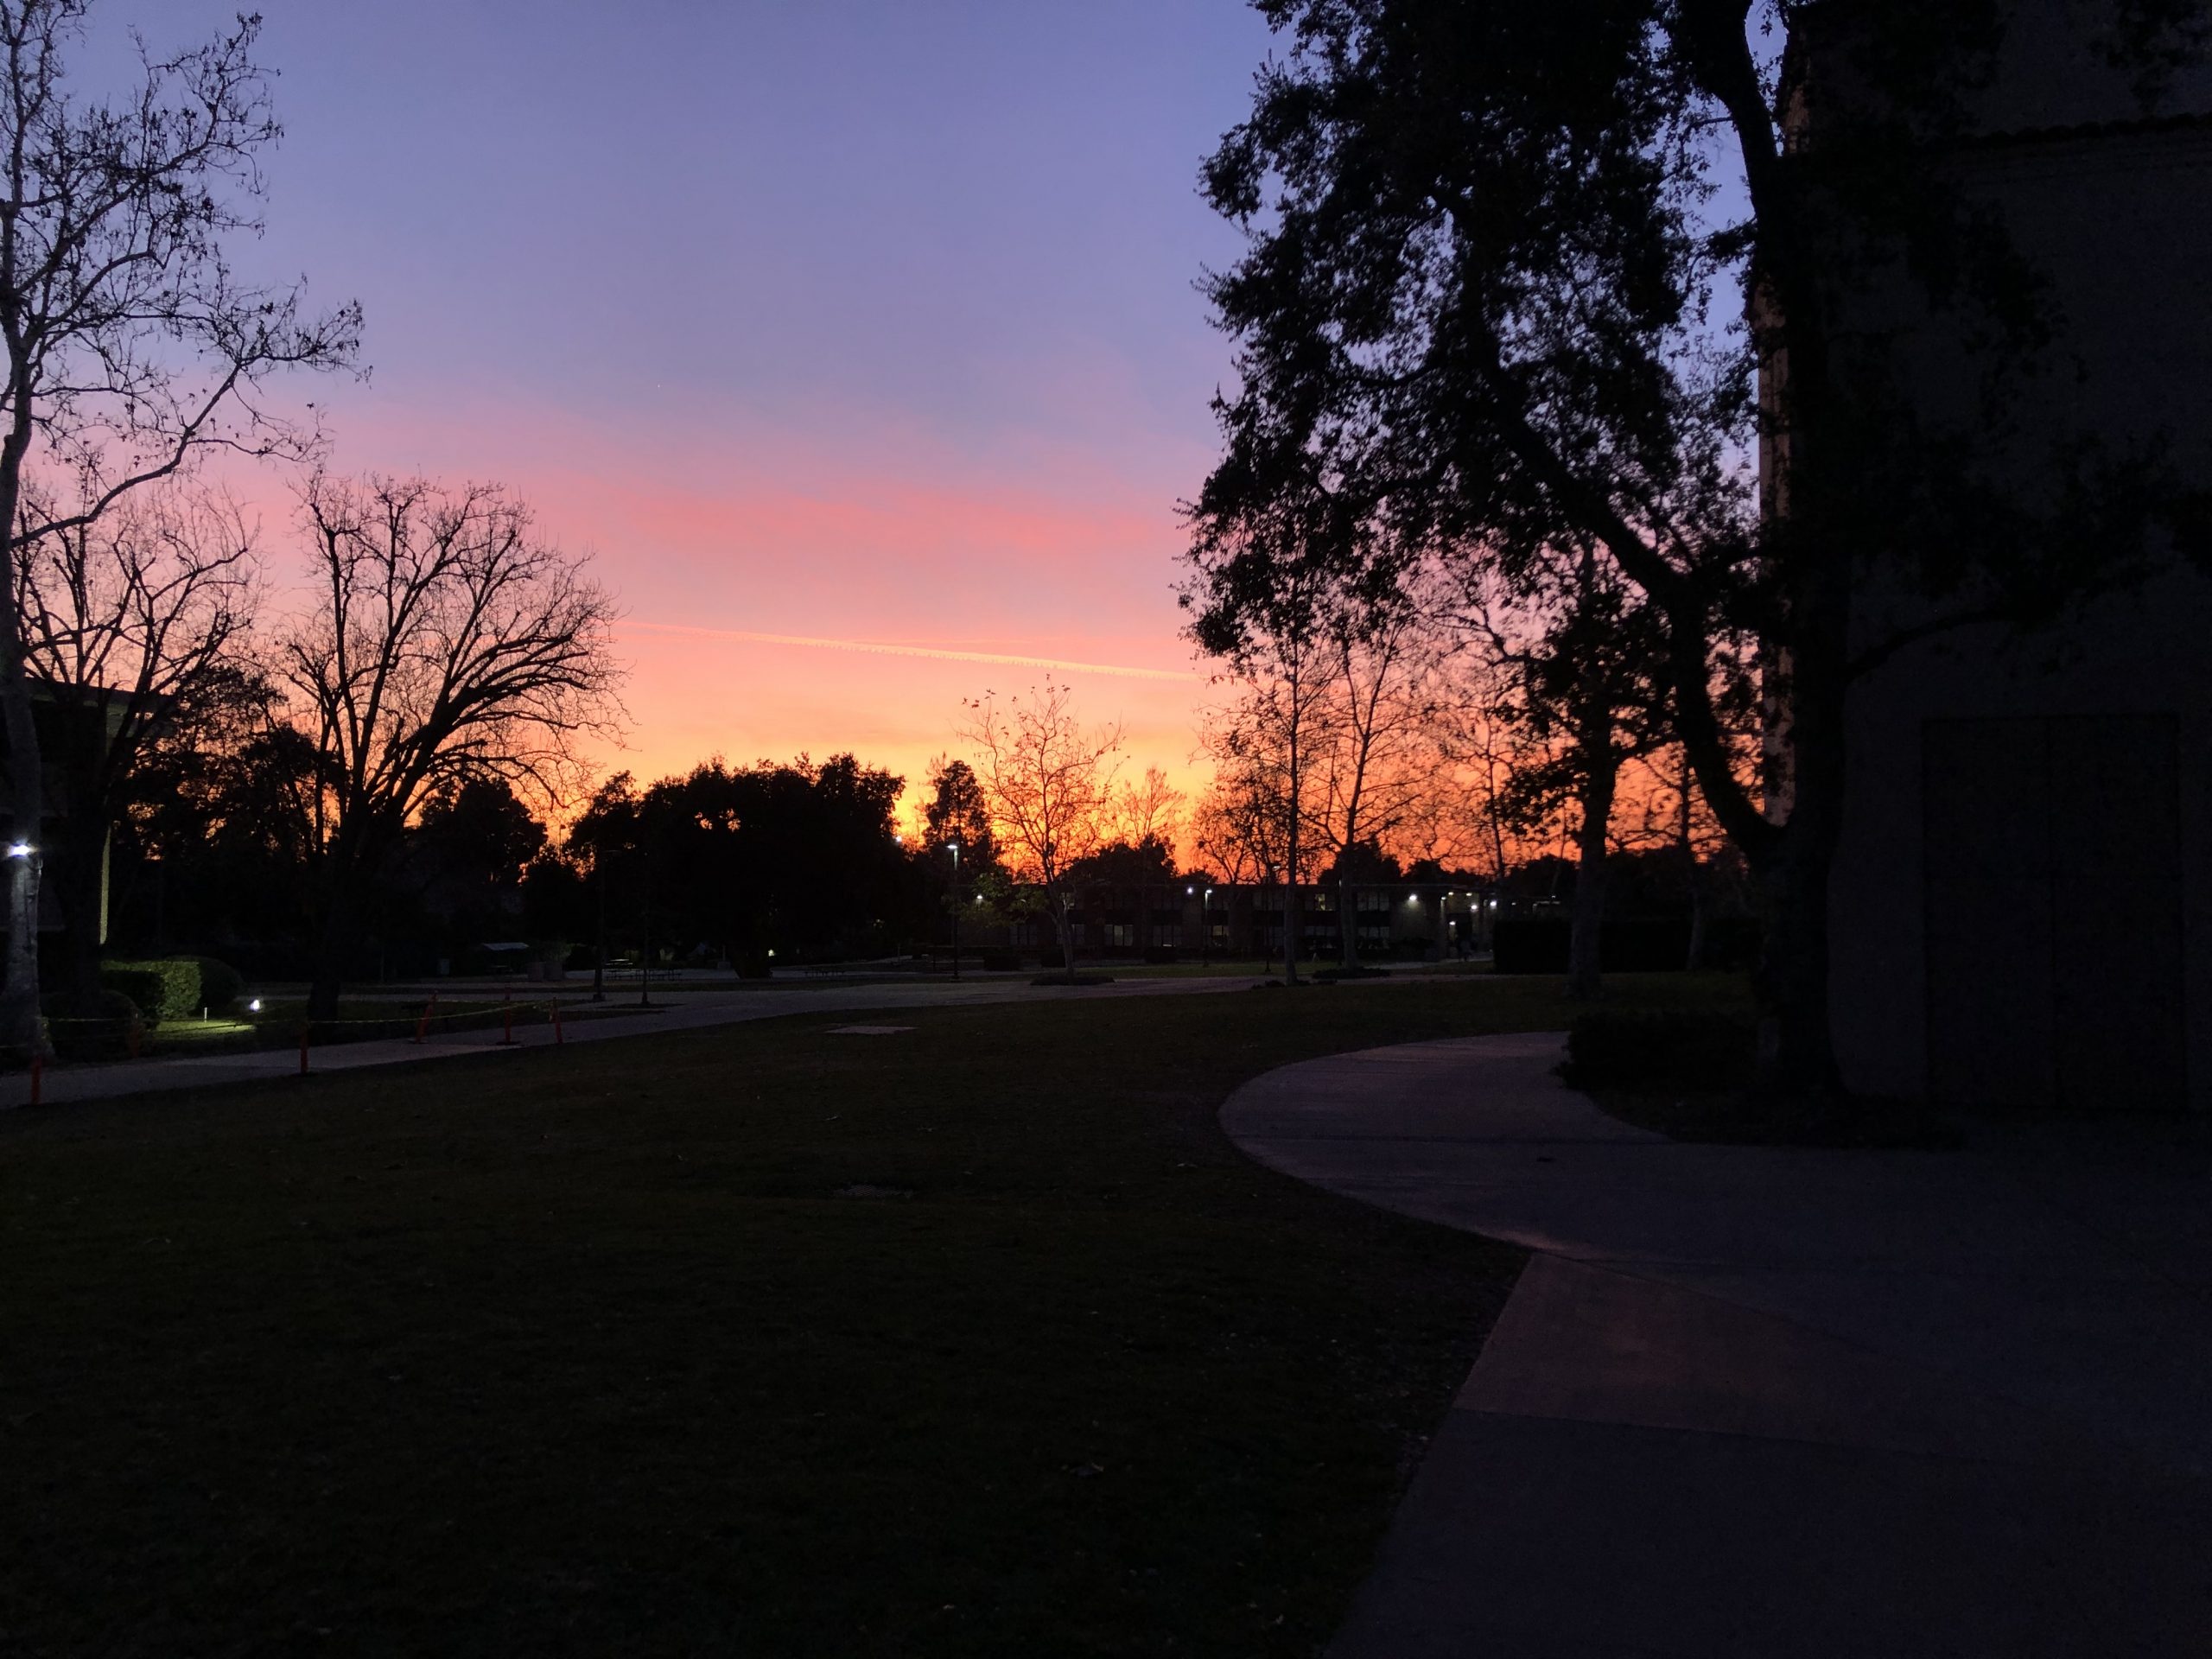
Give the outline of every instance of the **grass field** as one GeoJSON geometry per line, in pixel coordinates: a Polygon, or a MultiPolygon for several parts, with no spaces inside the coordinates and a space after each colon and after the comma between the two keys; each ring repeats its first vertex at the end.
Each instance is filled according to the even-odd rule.
{"type": "MultiPolygon", "coordinates": [[[[1214,1109],[1236,1081],[1294,1058],[1423,1036],[1562,1027],[1568,1013],[1552,981],[1469,980],[887,1014],[905,1034],[832,1036],[849,1014],[0,1118],[0,1649],[10,1654],[1313,1654],[1339,1617],[1401,1485],[1518,1270],[1513,1251],[1336,1200],[1249,1165],[1217,1133],[1214,1109]]],[[[1630,1001],[1712,995],[1681,977],[1621,985],[1630,1001]]]]}

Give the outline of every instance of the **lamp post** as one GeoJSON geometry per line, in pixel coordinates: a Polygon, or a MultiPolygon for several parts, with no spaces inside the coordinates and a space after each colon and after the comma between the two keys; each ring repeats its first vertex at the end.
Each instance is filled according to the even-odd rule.
{"type": "Polygon", "coordinates": [[[951,903],[950,906],[951,918],[952,976],[957,981],[960,976],[958,918],[960,914],[959,871],[960,843],[956,840],[947,843],[952,857],[951,903]]]}
{"type": "MultiPolygon", "coordinates": [[[[6,881],[10,902],[16,922],[35,938],[38,915],[40,864],[35,856],[37,850],[29,841],[15,840],[5,847],[5,856],[10,867],[6,881]]],[[[45,1021],[40,1014],[36,988],[34,985],[28,994],[29,1027],[32,1033],[31,1058],[35,1065],[49,1053],[45,1021]]]]}

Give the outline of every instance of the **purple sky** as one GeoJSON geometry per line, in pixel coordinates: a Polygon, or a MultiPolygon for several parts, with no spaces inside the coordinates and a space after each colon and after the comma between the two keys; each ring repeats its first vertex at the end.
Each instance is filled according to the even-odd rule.
{"type": "MultiPolygon", "coordinates": [[[[909,770],[949,742],[962,695],[1021,688],[1040,671],[719,638],[704,630],[897,644],[1160,671],[1176,677],[1076,674],[1086,710],[1128,721],[1135,761],[1182,766],[1199,687],[1176,632],[1174,501],[1194,492],[1214,450],[1205,400],[1228,362],[1192,283],[1236,245],[1195,196],[1198,161],[1243,109],[1268,35],[1239,0],[582,4],[570,0],[270,0],[263,46],[288,136],[271,164],[270,234],[249,263],[309,277],[316,296],[364,302],[372,384],[332,396],[339,466],[503,480],[527,493],[564,543],[594,548],[628,610],[634,751],[614,763],[658,772],[719,750],[734,759],[846,747],[909,770]]],[[[104,0],[105,17],[141,20],[156,47],[212,30],[231,8],[193,0],[104,0]]],[[[283,569],[282,505],[270,488],[271,546],[283,569]]]]}

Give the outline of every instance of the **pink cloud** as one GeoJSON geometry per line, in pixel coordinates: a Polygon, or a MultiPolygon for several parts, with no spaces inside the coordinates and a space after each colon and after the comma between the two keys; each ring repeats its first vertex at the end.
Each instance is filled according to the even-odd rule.
{"type": "Polygon", "coordinates": [[[764,425],[726,411],[667,411],[652,425],[611,433],[563,412],[489,405],[406,420],[373,402],[344,413],[334,466],[504,481],[533,504],[547,532],[570,547],[590,548],[629,617],[619,641],[628,664],[629,747],[604,755],[604,766],[657,777],[719,753],[734,761],[848,750],[918,782],[931,755],[954,749],[962,701],[987,690],[1019,691],[1051,672],[1075,685],[1087,718],[1124,723],[1132,769],[1158,764],[1188,789],[1203,677],[1193,671],[1172,595],[1180,539],[1173,509],[1175,487],[1150,464],[1125,470],[1112,455],[1018,445],[1019,455],[979,459],[893,424],[868,433],[764,425]]]}

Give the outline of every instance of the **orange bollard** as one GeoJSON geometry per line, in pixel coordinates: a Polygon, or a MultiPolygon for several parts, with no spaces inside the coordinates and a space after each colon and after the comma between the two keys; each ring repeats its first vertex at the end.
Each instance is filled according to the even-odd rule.
{"type": "Polygon", "coordinates": [[[501,1046],[512,1046],[515,1040],[513,1037],[513,1007],[511,999],[503,1003],[504,1027],[501,1046]]]}
{"type": "Polygon", "coordinates": [[[308,1074],[308,1058],[310,1025],[303,1021],[300,1027],[299,1075],[305,1076],[308,1074]]]}
{"type": "Polygon", "coordinates": [[[30,1083],[29,1103],[33,1107],[41,1103],[43,1064],[43,1055],[35,1051],[30,1060],[30,1083]]]}
{"type": "Polygon", "coordinates": [[[562,1046],[564,1040],[561,1019],[561,1006],[556,1000],[551,1006],[552,1022],[556,1046],[562,1046]]]}
{"type": "Polygon", "coordinates": [[[414,1041],[418,1046],[425,1042],[428,1024],[434,1013],[437,995],[433,991],[418,1021],[417,1030],[414,1041]]]}

